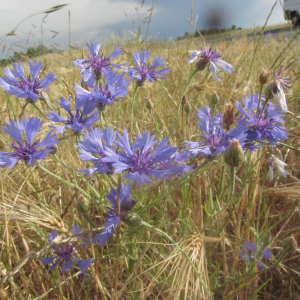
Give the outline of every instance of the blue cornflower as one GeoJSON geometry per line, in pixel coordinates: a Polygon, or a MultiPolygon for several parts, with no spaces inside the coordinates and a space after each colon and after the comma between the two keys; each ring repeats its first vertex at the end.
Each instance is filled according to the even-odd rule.
{"type": "Polygon", "coordinates": [[[192,51],[187,51],[192,53],[192,56],[187,59],[187,61],[189,64],[194,62],[198,57],[202,57],[201,58],[197,63],[197,69],[200,70],[204,70],[205,67],[208,66],[208,70],[211,70],[213,79],[216,81],[221,81],[221,80],[217,75],[218,70],[218,66],[221,70],[226,72],[230,74],[234,69],[234,67],[228,63],[219,58],[222,56],[215,50],[214,50],[212,46],[211,48],[204,48],[200,51],[196,50],[192,51]]]}
{"type": "Polygon", "coordinates": [[[242,259],[247,260],[248,265],[250,265],[252,259],[253,260],[254,260],[261,269],[266,269],[267,267],[262,263],[262,259],[270,259],[272,255],[272,250],[268,247],[262,250],[260,247],[259,243],[245,241],[241,247],[242,252],[239,252],[242,259]]]}
{"type": "Polygon", "coordinates": [[[33,140],[34,137],[40,129],[43,123],[40,119],[32,117],[27,119],[21,120],[17,120],[15,123],[12,119],[10,124],[5,122],[6,127],[1,127],[4,131],[14,139],[14,142],[10,144],[11,152],[0,152],[0,167],[8,166],[12,169],[18,160],[23,160],[26,164],[31,165],[35,164],[37,160],[42,160],[46,157],[49,152],[53,151],[53,146],[60,142],[53,139],[57,136],[51,133],[54,131],[49,132],[43,141],[38,140],[33,140]],[[22,134],[24,128],[26,138],[22,140],[22,134]]]}
{"type": "Polygon", "coordinates": [[[258,111],[257,107],[259,99],[259,94],[254,95],[252,94],[244,99],[242,98],[245,108],[243,108],[239,102],[236,103],[236,106],[240,113],[244,118],[242,117],[248,125],[246,130],[247,136],[248,141],[257,141],[268,140],[272,148],[279,141],[287,138],[286,128],[278,124],[286,122],[281,118],[283,114],[280,110],[275,108],[272,104],[268,103],[263,113],[262,110],[264,101],[261,101],[260,106],[258,111]],[[249,113],[245,110],[247,109],[249,113]]]}
{"type": "Polygon", "coordinates": [[[118,75],[117,71],[115,74],[111,68],[110,70],[106,75],[106,84],[104,85],[100,84],[96,84],[94,79],[92,78],[88,81],[83,83],[92,88],[91,91],[86,90],[78,85],[74,86],[77,92],[77,96],[80,101],[93,101],[96,103],[99,110],[103,110],[107,104],[109,106],[111,103],[119,100],[118,97],[124,97],[127,93],[126,89],[127,89],[129,82],[128,78],[123,78],[123,74],[118,75]]]}
{"type": "MultiPolygon", "coordinates": [[[[59,262],[62,262],[63,264],[61,268],[61,273],[65,272],[68,273],[70,269],[74,267],[74,261],[78,264],[80,269],[80,273],[84,275],[89,265],[93,262],[94,258],[82,260],[81,259],[77,259],[73,256],[74,254],[74,250],[83,247],[87,246],[90,242],[90,238],[88,234],[88,236],[84,243],[80,244],[79,246],[75,247],[75,242],[62,244],[60,244],[56,247],[57,246],[52,246],[52,250],[53,249],[56,256],[47,258],[48,257],[40,257],[45,265],[47,265],[55,260],[57,261],[52,265],[48,271],[49,272],[57,266],[59,262]]],[[[57,230],[53,230],[48,236],[49,242],[50,244],[58,235],[57,230]]],[[[76,235],[81,229],[75,225],[72,225],[72,229],[73,235],[76,235]]],[[[84,235],[79,235],[78,238],[80,238],[84,235]]]]}
{"type": "Polygon", "coordinates": [[[176,176],[190,170],[192,166],[186,166],[184,161],[187,157],[187,152],[181,153],[177,153],[177,148],[167,145],[169,138],[166,139],[157,144],[157,141],[154,141],[155,135],[150,136],[150,131],[142,133],[142,136],[138,135],[136,140],[131,146],[129,142],[127,130],[125,128],[123,136],[118,133],[119,141],[115,141],[117,146],[123,149],[123,151],[116,152],[106,148],[104,151],[106,156],[103,160],[107,162],[112,163],[112,167],[115,168],[115,173],[128,172],[128,174],[122,177],[132,180],[136,180],[136,185],[138,186],[143,182],[154,182],[150,179],[153,177],[165,179],[168,177],[176,176]],[[181,166],[178,164],[184,164],[181,166]]]}
{"type": "Polygon", "coordinates": [[[113,52],[107,58],[103,54],[99,54],[101,44],[99,44],[96,42],[90,41],[90,45],[86,44],[90,52],[88,59],[78,59],[72,62],[75,65],[80,66],[81,75],[85,81],[89,80],[91,77],[100,78],[102,74],[107,75],[112,66],[117,67],[115,68],[121,69],[121,66],[128,64],[112,64],[110,59],[116,57],[124,51],[120,50],[120,46],[117,45],[113,52]]]}
{"type": "MultiPolygon", "coordinates": [[[[213,116],[210,111],[211,111],[211,108],[208,106],[204,106],[203,108],[199,109],[197,109],[198,113],[197,112],[196,116],[199,120],[207,118],[213,118],[213,116]]],[[[221,111],[220,113],[216,114],[214,118],[217,120],[215,121],[221,120],[223,114],[222,113],[221,111]]]]}
{"type": "Polygon", "coordinates": [[[49,89],[48,85],[58,79],[54,78],[54,72],[49,72],[41,81],[38,75],[42,68],[42,64],[41,60],[37,65],[35,59],[32,64],[28,59],[29,68],[31,74],[26,77],[22,63],[19,60],[18,65],[14,64],[13,65],[14,70],[10,70],[7,66],[7,69],[2,69],[7,77],[0,77],[0,83],[3,89],[7,91],[8,94],[17,96],[17,98],[24,98],[36,102],[36,98],[41,98],[42,90],[49,89]]]}
{"type": "Polygon", "coordinates": [[[203,133],[203,135],[200,135],[201,140],[198,142],[192,142],[186,141],[185,145],[190,147],[190,152],[194,157],[200,154],[204,154],[208,157],[212,157],[218,155],[219,153],[223,154],[233,138],[237,139],[240,143],[243,148],[246,144],[246,136],[245,132],[246,128],[246,123],[241,123],[238,127],[226,132],[223,131],[222,125],[223,121],[222,118],[222,114],[220,113],[213,117],[209,113],[209,111],[206,107],[205,110],[198,110],[197,118],[201,121],[197,125],[203,133]]]}
{"type": "Polygon", "coordinates": [[[94,122],[98,121],[98,110],[89,116],[86,115],[90,114],[96,107],[96,103],[93,101],[87,101],[79,100],[76,96],[75,100],[75,104],[76,108],[75,112],[72,112],[70,105],[70,101],[71,97],[65,99],[61,96],[61,102],[55,101],[58,105],[68,112],[67,118],[61,117],[57,112],[53,110],[53,112],[48,114],[48,119],[54,122],[60,122],[66,125],[62,126],[50,126],[48,127],[57,129],[57,134],[62,134],[66,128],[71,128],[73,131],[73,133],[79,133],[84,130],[92,126],[94,122]]]}
{"type": "Polygon", "coordinates": [[[122,221],[127,212],[132,209],[136,205],[136,201],[130,198],[130,186],[127,181],[126,187],[123,183],[121,186],[120,195],[120,217],[117,216],[117,206],[116,202],[117,192],[117,188],[111,188],[109,195],[106,195],[107,200],[109,201],[112,207],[110,208],[108,212],[103,215],[106,220],[103,226],[105,227],[102,232],[93,237],[92,242],[99,242],[100,246],[104,245],[107,240],[114,234],[114,230],[118,224],[122,221]]]}
{"type": "Polygon", "coordinates": [[[103,160],[106,156],[104,149],[109,149],[113,152],[118,152],[117,148],[114,143],[115,142],[116,132],[114,132],[112,127],[108,128],[105,128],[104,133],[101,129],[95,128],[90,130],[89,133],[85,133],[83,139],[78,142],[78,149],[83,153],[78,156],[85,161],[93,161],[95,168],[83,169],[77,171],[84,172],[85,175],[90,175],[94,173],[94,172],[112,174],[113,170],[112,164],[103,160]]]}
{"type": "Polygon", "coordinates": [[[142,86],[146,80],[147,79],[151,82],[152,82],[158,78],[166,78],[162,76],[159,74],[165,74],[169,72],[169,67],[160,70],[156,70],[157,67],[160,67],[165,65],[164,63],[164,59],[161,59],[161,57],[156,55],[153,62],[151,66],[147,62],[148,59],[151,53],[152,52],[147,52],[144,48],[143,52],[142,50],[134,52],[132,52],[133,56],[133,61],[136,65],[131,69],[125,69],[125,70],[131,78],[138,81],[138,85],[142,86]]]}

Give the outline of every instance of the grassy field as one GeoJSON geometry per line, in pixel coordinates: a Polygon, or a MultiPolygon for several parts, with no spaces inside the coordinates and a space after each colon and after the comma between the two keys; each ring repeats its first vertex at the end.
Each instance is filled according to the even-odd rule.
{"type": "MultiPolygon", "coordinates": [[[[30,166],[20,162],[13,168],[1,167],[1,214],[0,240],[1,246],[0,299],[300,299],[299,251],[287,251],[288,247],[283,247],[283,240],[292,236],[299,241],[300,170],[299,165],[299,76],[299,44],[298,33],[291,39],[262,38],[255,42],[246,37],[215,43],[213,47],[222,53],[222,59],[235,67],[233,73],[218,72],[222,82],[215,82],[207,69],[195,74],[185,92],[185,99],[192,105],[189,115],[181,109],[182,93],[196,64],[188,65],[186,61],[189,55],[187,51],[211,46],[201,39],[186,40],[174,43],[154,41],[148,42],[146,49],[152,52],[149,61],[153,61],[155,54],[165,58],[170,70],[165,79],[147,83],[137,90],[133,110],[133,135],[149,130],[160,140],[168,136],[179,110],[179,119],[170,137],[171,144],[183,150],[183,140],[198,141],[201,134],[196,124],[196,109],[208,105],[213,108],[211,100],[214,91],[218,96],[215,113],[222,112],[246,96],[260,91],[259,75],[265,70],[271,71],[266,86],[274,79],[274,75],[283,65],[283,76],[292,78],[292,87],[286,91],[289,112],[283,116],[289,137],[273,148],[267,143],[251,154],[247,151],[245,161],[238,167],[232,192],[230,169],[223,161],[223,155],[218,155],[208,159],[204,155],[196,156],[194,171],[172,180],[157,180],[152,184],[142,184],[137,188],[131,182],[131,197],[138,202],[133,211],[141,216],[143,223],[135,228],[123,223],[103,247],[94,243],[76,250],[78,259],[95,258],[83,276],[76,265],[67,275],[56,268],[48,273],[49,266],[44,266],[40,256],[52,257],[47,236],[54,228],[67,239],[72,235],[71,224],[90,230],[92,235],[100,232],[104,219],[103,215],[109,205],[105,197],[112,186],[116,187],[119,178],[117,174],[84,176],[75,170],[87,168],[89,164],[78,157],[78,152],[69,141],[76,145],[79,138],[68,131],[59,138],[57,155],[51,155],[39,164],[53,175],[36,165],[30,166]],[[272,258],[263,261],[265,269],[257,267],[257,253],[250,266],[240,256],[241,247],[245,241],[257,242],[272,249],[272,258]],[[289,173],[286,179],[275,174],[272,183],[265,178],[270,166],[265,162],[272,154],[285,162],[289,173]],[[150,98],[154,105],[151,111],[147,109],[145,97],[150,98]]],[[[44,65],[43,74],[53,71],[58,80],[51,84],[48,93],[51,106],[58,109],[54,100],[75,95],[74,82],[80,84],[79,68],[72,65],[72,60],[88,57],[88,49],[38,57],[44,65]]],[[[122,134],[124,128],[131,129],[131,105],[136,83],[131,81],[127,89],[128,94],[105,109],[106,120],[102,119],[95,125],[102,129],[106,123],[122,134]]],[[[32,104],[25,105],[25,100],[7,94],[0,89],[1,108],[0,121],[1,125],[20,116],[37,116],[45,121],[40,135],[46,135],[49,123],[32,104]]],[[[136,41],[118,41],[124,51],[113,63],[132,63],[132,52],[144,48],[136,41]]],[[[2,131],[0,137],[1,151],[8,151],[11,138],[2,131]]],[[[50,109],[39,99],[36,104],[44,114],[50,109]]],[[[99,50],[108,55],[114,50],[114,44],[99,50]]],[[[28,73],[27,60],[22,62],[28,73]]],[[[239,117],[236,107],[233,112],[239,117]]]]}

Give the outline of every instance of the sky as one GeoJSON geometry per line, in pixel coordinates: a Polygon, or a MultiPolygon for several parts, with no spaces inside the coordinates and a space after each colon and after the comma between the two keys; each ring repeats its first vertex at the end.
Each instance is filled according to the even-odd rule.
{"type": "MultiPolygon", "coordinates": [[[[71,45],[81,47],[92,39],[100,42],[111,41],[120,36],[130,36],[135,33],[140,23],[144,37],[146,33],[147,24],[143,24],[144,18],[149,15],[153,0],[145,0],[141,8],[142,0],[82,0],[69,2],[67,6],[56,12],[47,15],[41,14],[29,17],[34,14],[48,9],[53,6],[66,3],[61,0],[12,0],[10,1],[2,1],[0,8],[0,42],[17,51],[21,51],[24,45],[33,46],[43,43],[49,48],[54,47],[61,49],[67,49],[69,42],[69,24],[68,11],[70,11],[71,45]],[[17,26],[16,36],[6,38],[4,42],[2,37],[17,26]],[[24,18],[28,18],[24,22],[18,25],[24,18]]],[[[231,27],[234,23],[237,27],[248,28],[255,26],[263,26],[276,0],[193,0],[193,22],[198,29],[208,29],[212,27],[231,27]]],[[[174,39],[191,30],[187,18],[191,19],[191,0],[156,0],[150,25],[149,34],[150,38],[169,39],[174,39]]],[[[281,23],[285,23],[283,11],[279,2],[274,9],[268,23],[270,25],[281,23]]],[[[13,53],[0,45],[0,60],[13,53]]]]}

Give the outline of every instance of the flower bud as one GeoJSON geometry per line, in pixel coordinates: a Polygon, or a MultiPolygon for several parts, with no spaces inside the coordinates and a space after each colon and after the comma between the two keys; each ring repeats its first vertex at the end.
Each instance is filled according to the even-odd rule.
{"type": "Polygon", "coordinates": [[[271,242],[272,238],[271,233],[268,231],[264,233],[260,240],[261,248],[263,249],[267,247],[271,242]]]}
{"type": "Polygon", "coordinates": [[[215,105],[219,102],[219,98],[216,92],[213,92],[213,93],[210,99],[210,103],[211,105],[215,105]]]}
{"type": "Polygon", "coordinates": [[[225,112],[223,116],[223,123],[226,127],[228,131],[229,130],[231,125],[233,124],[234,120],[234,116],[233,112],[234,108],[230,103],[227,107],[225,112]]]}
{"type": "Polygon", "coordinates": [[[152,110],[154,106],[154,105],[150,98],[146,99],[146,107],[148,110],[152,110]]]}
{"type": "Polygon", "coordinates": [[[82,195],[80,195],[80,197],[77,203],[77,210],[82,213],[85,213],[89,212],[91,205],[90,200],[86,198],[82,195]]]}
{"type": "Polygon", "coordinates": [[[238,140],[234,139],[230,143],[230,144],[224,153],[224,159],[225,163],[232,167],[237,167],[243,162],[244,158],[244,153],[243,149],[240,144],[238,140]]]}
{"type": "Polygon", "coordinates": [[[265,101],[267,101],[273,98],[273,96],[272,89],[270,85],[268,85],[265,89],[264,95],[265,93],[265,99],[266,97],[265,101]]]}
{"type": "Polygon", "coordinates": [[[266,70],[262,71],[259,77],[259,82],[262,86],[263,85],[267,83],[270,76],[270,72],[266,70]]]}
{"type": "Polygon", "coordinates": [[[106,106],[107,105],[103,105],[100,101],[97,105],[97,109],[100,111],[104,111],[104,110],[106,106]]]}
{"type": "Polygon", "coordinates": [[[199,72],[200,71],[204,70],[207,65],[208,65],[209,61],[209,59],[205,58],[201,58],[203,59],[198,60],[196,64],[196,68],[199,72]]]}
{"type": "Polygon", "coordinates": [[[283,249],[287,252],[295,252],[297,249],[297,243],[295,239],[292,234],[292,236],[285,238],[282,243],[283,247],[283,249]]]}
{"type": "Polygon", "coordinates": [[[128,200],[124,203],[121,206],[121,210],[125,212],[131,211],[134,206],[136,205],[137,201],[136,201],[132,199],[128,200]]]}
{"type": "Polygon", "coordinates": [[[122,221],[129,225],[129,226],[136,227],[140,225],[142,221],[141,216],[136,213],[132,212],[128,212],[122,217],[122,221]]]}
{"type": "Polygon", "coordinates": [[[184,109],[185,113],[186,111],[186,114],[189,114],[191,111],[191,106],[189,102],[187,102],[186,104],[185,102],[184,109]]]}
{"type": "Polygon", "coordinates": [[[181,102],[182,108],[187,102],[187,98],[185,94],[184,95],[182,98],[181,102]]]}

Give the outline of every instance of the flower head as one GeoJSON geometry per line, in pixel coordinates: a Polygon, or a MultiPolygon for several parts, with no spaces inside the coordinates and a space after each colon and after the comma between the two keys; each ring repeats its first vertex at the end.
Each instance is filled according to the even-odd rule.
{"type": "Polygon", "coordinates": [[[283,77],[281,77],[282,68],[282,66],[277,75],[275,74],[274,73],[275,78],[269,85],[272,91],[275,102],[275,108],[279,108],[281,111],[285,112],[288,110],[286,102],[286,97],[284,91],[285,89],[290,88],[291,88],[291,78],[283,77]]]}
{"type": "Polygon", "coordinates": [[[72,62],[75,65],[80,66],[80,71],[81,75],[85,81],[89,80],[91,77],[100,78],[102,73],[106,76],[110,69],[111,71],[111,65],[121,70],[121,66],[128,64],[112,64],[111,59],[116,57],[124,51],[119,49],[122,48],[117,45],[113,52],[107,57],[104,56],[104,54],[99,54],[101,44],[99,44],[96,42],[90,41],[90,45],[86,44],[90,52],[89,58],[85,59],[78,59],[72,62]]]}
{"type": "Polygon", "coordinates": [[[114,132],[112,127],[108,128],[105,128],[104,133],[101,129],[95,128],[90,130],[89,133],[85,133],[83,139],[78,142],[78,149],[82,152],[79,156],[82,160],[88,161],[92,161],[94,165],[93,168],[77,170],[86,174],[84,175],[90,175],[94,173],[94,172],[112,174],[113,170],[112,163],[104,160],[107,155],[106,152],[109,148],[111,152],[118,153],[118,149],[115,143],[116,132],[114,132]]]}
{"type": "Polygon", "coordinates": [[[266,161],[269,165],[269,170],[267,175],[267,179],[268,177],[269,181],[272,181],[274,176],[274,172],[273,170],[275,166],[277,167],[277,171],[280,178],[280,176],[285,177],[290,174],[283,168],[287,166],[288,165],[273,155],[271,155],[271,157],[266,161]]]}
{"type": "Polygon", "coordinates": [[[222,114],[220,113],[213,117],[210,113],[210,109],[205,106],[203,110],[198,110],[196,117],[201,121],[197,125],[203,133],[200,137],[200,142],[192,142],[186,141],[185,145],[190,147],[190,152],[194,157],[200,154],[204,154],[208,157],[212,157],[218,155],[219,153],[223,154],[225,150],[233,139],[237,139],[243,148],[251,148],[246,142],[246,136],[245,132],[246,128],[246,124],[244,123],[237,127],[229,131],[224,132],[222,126],[222,114]]]}
{"type": "Polygon", "coordinates": [[[91,91],[84,89],[78,85],[74,86],[77,92],[77,96],[78,100],[83,101],[90,101],[95,102],[99,110],[103,110],[107,104],[108,106],[114,102],[119,100],[119,97],[123,97],[127,94],[126,90],[129,84],[128,78],[123,78],[123,74],[119,75],[116,71],[115,74],[111,68],[106,74],[106,84],[104,85],[100,84],[96,84],[95,80],[92,77],[89,81],[85,82],[86,85],[92,88],[91,91]]]}
{"type": "MultiPolygon", "coordinates": [[[[62,262],[61,273],[65,272],[68,273],[70,269],[74,267],[74,261],[79,265],[81,275],[84,274],[88,267],[93,262],[94,258],[82,260],[74,258],[74,250],[88,245],[90,241],[89,234],[85,242],[75,247],[75,242],[62,244],[56,246],[52,246],[53,251],[55,255],[54,257],[41,257],[42,260],[45,266],[54,261],[55,262],[48,271],[49,272],[57,266],[59,262],[62,262]]],[[[52,230],[52,232],[48,235],[49,243],[51,243],[54,239],[58,237],[58,234],[56,230],[52,230]]],[[[72,228],[73,235],[76,235],[81,229],[75,225],[72,228]]],[[[82,234],[77,237],[82,238],[82,234]]]]}
{"type": "Polygon", "coordinates": [[[130,172],[123,177],[132,180],[136,180],[137,187],[143,182],[154,182],[150,179],[153,177],[165,179],[169,177],[180,175],[191,170],[191,166],[186,166],[184,160],[188,158],[188,151],[177,153],[177,148],[167,145],[169,139],[166,139],[158,143],[154,141],[155,135],[150,136],[150,131],[146,133],[144,131],[141,136],[137,135],[137,140],[130,145],[126,128],[122,137],[118,132],[119,141],[115,141],[116,145],[123,150],[117,153],[109,149],[105,149],[106,156],[103,160],[112,163],[112,167],[115,168],[115,173],[130,172]]]}
{"type": "Polygon", "coordinates": [[[106,220],[103,226],[105,227],[102,232],[93,237],[92,242],[99,242],[100,247],[102,245],[113,235],[115,227],[123,220],[128,211],[129,211],[136,205],[136,201],[130,198],[130,186],[128,182],[125,187],[124,183],[121,185],[120,196],[120,216],[117,216],[117,206],[116,202],[117,194],[117,188],[111,188],[109,195],[106,195],[107,200],[111,203],[111,207],[108,212],[104,214],[106,220]]]}
{"type": "Polygon", "coordinates": [[[217,75],[218,70],[218,66],[221,70],[226,72],[230,74],[233,71],[234,67],[228,63],[219,58],[222,56],[215,50],[214,51],[213,47],[210,48],[204,48],[200,51],[196,50],[192,51],[187,51],[193,54],[186,60],[189,64],[194,62],[197,58],[201,58],[197,63],[197,68],[198,70],[202,70],[207,66],[209,71],[210,70],[211,70],[213,79],[216,81],[221,81],[221,80],[217,75]]]}
{"type": "Polygon", "coordinates": [[[248,124],[246,132],[249,141],[257,141],[268,140],[272,147],[279,141],[287,138],[286,128],[285,127],[278,125],[285,122],[282,118],[282,112],[269,103],[266,107],[264,111],[262,111],[263,103],[265,101],[261,101],[259,109],[257,111],[257,107],[259,99],[259,94],[254,95],[252,94],[244,99],[242,99],[245,107],[245,110],[239,102],[236,103],[236,107],[241,115],[245,118],[240,119],[241,122],[244,121],[248,124]],[[245,111],[246,108],[249,112],[245,111]]]}
{"type": "Polygon", "coordinates": [[[256,262],[260,269],[266,269],[267,267],[262,263],[262,259],[270,259],[272,255],[272,252],[270,248],[266,247],[265,249],[261,249],[259,243],[245,241],[241,247],[241,251],[239,252],[242,259],[246,260],[249,266],[252,260],[256,262]]]}
{"type": "Polygon", "coordinates": [[[42,160],[46,157],[49,152],[54,151],[51,147],[60,142],[53,139],[57,136],[52,134],[53,130],[41,141],[38,139],[33,139],[37,133],[40,129],[43,123],[40,119],[32,117],[27,119],[14,121],[12,119],[10,124],[5,122],[6,127],[1,127],[3,131],[4,131],[15,140],[10,144],[11,152],[0,152],[0,166],[10,166],[12,169],[18,160],[23,160],[26,164],[31,165],[35,164],[37,160],[42,160]],[[24,129],[26,137],[25,139],[22,139],[23,128],[24,129]]]}
{"type": "Polygon", "coordinates": [[[42,90],[49,89],[48,85],[53,81],[57,80],[54,76],[54,72],[50,72],[41,80],[39,77],[39,73],[42,68],[42,64],[41,60],[37,65],[35,59],[32,64],[28,59],[30,75],[26,76],[24,70],[22,63],[19,60],[18,65],[13,64],[13,69],[8,69],[10,68],[2,69],[7,77],[0,77],[0,83],[2,88],[7,91],[7,94],[14,95],[18,98],[24,98],[36,102],[36,98],[41,98],[42,90]]]}
{"type": "Polygon", "coordinates": [[[147,64],[147,61],[151,53],[152,52],[147,52],[144,48],[143,52],[142,50],[134,52],[132,52],[133,56],[133,61],[136,65],[131,69],[127,69],[125,70],[132,79],[137,80],[139,85],[142,86],[146,80],[147,79],[151,82],[152,82],[158,78],[166,78],[160,75],[161,74],[165,74],[169,72],[169,67],[160,70],[156,70],[156,68],[164,66],[164,59],[161,59],[161,57],[156,55],[152,64],[153,65],[147,64]]]}
{"type": "Polygon", "coordinates": [[[70,102],[71,96],[67,99],[61,98],[61,102],[55,101],[62,108],[67,111],[68,115],[66,118],[60,116],[57,112],[53,110],[53,112],[48,114],[48,119],[54,122],[60,122],[64,124],[64,126],[50,126],[48,127],[57,129],[58,134],[62,134],[66,128],[71,128],[73,131],[73,133],[79,133],[84,130],[92,126],[94,122],[98,121],[98,111],[94,112],[90,116],[86,116],[91,113],[96,107],[96,103],[93,101],[87,101],[79,100],[76,96],[75,100],[75,104],[76,108],[75,112],[71,111],[70,102]]]}

